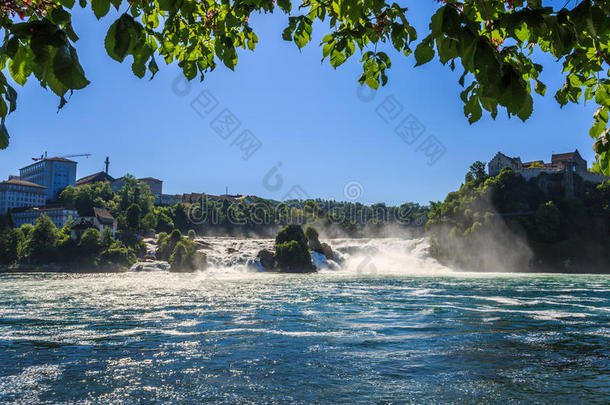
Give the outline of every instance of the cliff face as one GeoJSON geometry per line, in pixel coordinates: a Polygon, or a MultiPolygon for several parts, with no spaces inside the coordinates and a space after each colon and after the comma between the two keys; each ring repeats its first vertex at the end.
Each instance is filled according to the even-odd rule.
{"type": "Polygon", "coordinates": [[[579,175],[574,175],[570,190],[566,186],[564,176],[543,174],[528,180],[513,170],[505,169],[497,176],[490,178],[480,184],[468,183],[455,192],[449,194],[444,202],[434,206],[427,227],[433,246],[432,252],[441,262],[468,270],[491,271],[544,271],[567,272],[610,272],[610,206],[610,182],[606,181],[596,185],[584,181],[579,175]]]}

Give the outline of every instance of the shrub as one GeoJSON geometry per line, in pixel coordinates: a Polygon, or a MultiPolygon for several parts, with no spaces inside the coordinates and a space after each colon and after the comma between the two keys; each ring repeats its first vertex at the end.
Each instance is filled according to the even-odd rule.
{"type": "Polygon", "coordinates": [[[107,265],[113,265],[124,266],[128,267],[132,265],[136,262],[136,257],[134,253],[128,248],[123,245],[119,242],[114,244],[109,248],[101,253],[100,258],[100,264],[107,265]]]}
{"type": "Polygon", "coordinates": [[[308,246],[308,242],[306,237],[300,225],[287,225],[286,227],[279,231],[276,236],[275,241],[276,245],[291,241],[295,241],[306,250],[308,246]]]}
{"type": "Polygon", "coordinates": [[[19,261],[25,239],[21,230],[19,229],[9,229],[0,233],[0,263],[5,264],[12,264],[19,261]]]}
{"type": "Polygon", "coordinates": [[[109,228],[105,228],[103,233],[102,236],[102,244],[105,248],[109,248],[110,246],[116,242],[116,241],[112,234],[112,230],[109,228]]]}
{"type": "Polygon", "coordinates": [[[167,239],[168,235],[166,232],[160,232],[157,239],[157,245],[159,246],[167,239]]]}
{"type": "Polygon", "coordinates": [[[158,242],[158,247],[156,255],[159,260],[169,260],[171,256],[176,248],[177,244],[183,240],[180,230],[175,229],[167,236],[160,234],[158,242]]]}
{"type": "Polygon", "coordinates": [[[275,249],[279,270],[287,272],[308,272],[313,270],[310,253],[309,250],[305,249],[296,241],[292,240],[284,243],[276,244],[275,249]]]}
{"type": "Polygon", "coordinates": [[[31,232],[34,228],[35,227],[31,224],[25,224],[20,227],[20,229],[26,239],[28,238],[31,232]]]}
{"type": "Polygon", "coordinates": [[[102,247],[102,240],[100,232],[96,228],[87,229],[81,237],[78,245],[80,249],[80,254],[88,256],[94,255],[101,251],[102,247]]]}
{"type": "Polygon", "coordinates": [[[313,227],[309,225],[308,224],[305,228],[305,234],[308,240],[318,240],[319,236],[319,234],[317,230],[313,227]]]}
{"type": "Polygon", "coordinates": [[[311,226],[307,225],[305,229],[305,234],[307,238],[309,247],[312,251],[316,251],[317,252],[322,253],[322,246],[319,240],[319,235],[316,229],[311,226]]]}
{"type": "Polygon", "coordinates": [[[299,225],[289,225],[278,232],[275,241],[275,248],[277,261],[280,271],[293,272],[307,272],[315,270],[312,263],[307,239],[302,229],[299,225]]]}
{"type": "Polygon", "coordinates": [[[182,272],[195,270],[196,268],[193,262],[193,255],[194,251],[192,247],[188,245],[185,241],[180,241],[176,246],[172,254],[169,259],[172,271],[182,272]]]}
{"type": "Polygon", "coordinates": [[[190,229],[187,234],[187,235],[190,240],[194,240],[196,237],[196,232],[192,229],[190,229]]]}

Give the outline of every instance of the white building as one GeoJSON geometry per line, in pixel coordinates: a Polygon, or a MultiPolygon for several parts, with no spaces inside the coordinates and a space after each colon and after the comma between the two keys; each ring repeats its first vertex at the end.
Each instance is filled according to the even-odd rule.
{"type": "Polygon", "coordinates": [[[10,209],[25,207],[39,206],[44,205],[47,198],[46,187],[27,181],[12,179],[0,183],[0,214],[4,215],[10,209]]]}
{"type": "Polygon", "coordinates": [[[20,227],[25,224],[30,224],[35,225],[38,218],[43,214],[48,216],[57,228],[62,228],[70,218],[74,219],[78,216],[78,212],[72,208],[59,205],[54,206],[22,208],[12,211],[11,214],[13,221],[15,227],[20,227]]]}
{"type": "Polygon", "coordinates": [[[75,186],[76,182],[76,170],[77,162],[63,158],[54,157],[50,158],[43,158],[42,160],[20,169],[20,180],[28,181],[46,187],[46,199],[52,201],[56,199],[58,194],[64,189],[69,186],[75,186]]]}
{"type": "Polygon", "coordinates": [[[113,238],[116,234],[117,228],[117,221],[106,209],[94,207],[84,216],[78,217],[71,229],[71,238],[77,240],[88,228],[96,228],[102,234],[107,229],[111,230],[113,238]]]}

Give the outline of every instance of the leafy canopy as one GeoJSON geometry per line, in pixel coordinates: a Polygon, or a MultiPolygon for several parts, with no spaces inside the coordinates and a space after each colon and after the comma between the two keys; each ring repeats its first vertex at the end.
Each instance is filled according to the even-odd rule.
{"type": "MultiPolygon", "coordinates": [[[[437,55],[441,63],[464,70],[458,83],[465,88],[461,94],[465,114],[471,124],[478,121],[486,110],[494,119],[501,109],[526,121],[533,112],[532,91],[544,96],[547,87],[539,80],[543,67],[534,60],[543,53],[551,54],[562,66],[565,83],[554,95],[560,106],[581,101],[594,101],[598,106],[590,132],[598,159],[595,168],[610,175],[610,129],[608,123],[610,108],[610,0],[584,0],[549,2],[538,0],[437,0],[439,7],[432,17],[427,35],[414,47],[418,34],[407,18],[407,8],[381,0],[301,0],[297,7],[288,0],[78,0],[80,7],[90,7],[98,19],[105,17],[112,5],[123,14],[108,29],[104,45],[109,56],[122,63],[129,56],[133,73],[142,79],[148,70],[153,77],[159,70],[157,59],[163,59],[167,64],[177,62],[187,79],[202,78],[220,63],[233,70],[238,62],[238,49],[254,50],[259,39],[248,22],[253,13],[281,12],[288,15],[288,24],[281,36],[301,48],[311,41],[313,28],[329,27],[321,43],[323,60],[327,60],[335,69],[359,51],[364,71],[358,81],[375,89],[388,82],[386,70],[392,66],[387,50],[392,49],[407,56],[414,54],[416,66],[428,63],[437,55]]],[[[0,7],[0,22],[6,34],[0,52],[0,97],[0,148],[7,148],[9,135],[3,119],[16,108],[17,92],[7,83],[6,70],[17,84],[22,85],[32,76],[60,97],[60,109],[66,102],[65,95],[89,85],[74,45],[78,38],[72,26],[70,10],[75,6],[76,0],[7,0],[0,7]]]]}

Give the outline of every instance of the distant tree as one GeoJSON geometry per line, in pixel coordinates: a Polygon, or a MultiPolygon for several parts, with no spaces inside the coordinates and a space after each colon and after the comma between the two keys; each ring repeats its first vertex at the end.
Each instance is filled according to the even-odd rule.
{"type": "Polygon", "coordinates": [[[555,242],[561,239],[561,213],[557,206],[552,201],[546,202],[548,203],[541,204],[536,213],[536,222],[538,234],[540,239],[547,242],[555,242]]]}
{"type": "Polygon", "coordinates": [[[174,222],[168,214],[164,211],[159,211],[156,216],[157,222],[156,231],[159,232],[171,232],[174,228],[174,222]]]}
{"type": "Polygon", "coordinates": [[[127,209],[126,216],[126,220],[128,228],[134,230],[139,230],[141,227],[141,219],[142,211],[140,206],[134,203],[127,209]]]}
{"type": "Polygon", "coordinates": [[[74,224],[74,220],[70,215],[62,228],[59,232],[60,234],[60,238],[70,238],[71,236],[71,228],[74,224]]]}
{"type": "Polygon", "coordinates": [[[111,246],[116,242],[115,239],[112,234],[112,230],[109,227],[105,228],[102,234],[102,243],[103,247],[107,249],[111,246]]]}
{"type": "Polygon", "coordinates": [[[139,206],[141,210],[141,216],[144,216],[153,210],[154,206],[154,197],[152,194],[148,185],[140,182],[133,176],[128,174],[123,177],[124,185],[119,191],[119,200],[118,209],[125,212],[131,205],[135,204],[139,206]]]}
{"type": "Polygon", "coordinates": [[[157,226],[157,218],[154,212],[148,212],[150,213],[146,214],[142,220],[142,228],[145,230],[155,230],[157,226]]]}
{"type": "Polygon", "coordinates": [[[0,215],[0,232],[6,229],[10,229],[14,227],[13,220],[12,222],[12,218],[10,211],[3,215],[0,215]]]}
{"type": "Polygon", "coordinates": [[[28,242],[30,255],[34,261],[41,263],[51,261],[55,259],[56,249],[59,237],[57,229],[55,225],[47,215],[41,215],[37,220],[36,224],[30,234],[28,242]]]}
{"type": "Polygon", "coordinates": [[[21,252],[25,239],[23,232],[19,229],[6,229],[0,233],[0,264],[12,264],[19,261],[21,252]]]}
{"type": "Polygon", "coordinates": [[[475,185],[479,185],[488,178],[485,163],[481,161],[475,161],[469,168],[469,170],[465,176],[465,181],[468,183],[474,183],[475,185]]]}

